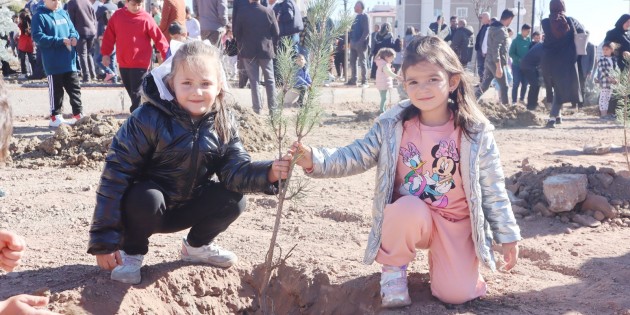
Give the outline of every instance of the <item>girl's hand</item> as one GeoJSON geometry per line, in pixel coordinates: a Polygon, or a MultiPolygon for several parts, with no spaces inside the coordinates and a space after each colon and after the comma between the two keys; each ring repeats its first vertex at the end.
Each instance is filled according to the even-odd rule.
{"type": "Polygon", "coordinates": [[[292,158],[294,157],[290,154],[286,154],[281,160],[275,160],[272,164],[271,168],[269,169],[268,176],[268,182],[274,183],[282,179],[286,179],[288,176],[292,158]]]}
{"type": "Polygon", "coordinates": [[[301,143],[296,141],[293,144],[289,152],[297,157],[296,164],[300,166],[305,169],[309,170],[313,168],[312,152],[309,146],[305,146],[301,143]]]}
{"type": "Polygon", "coordinates": [[[506,264],[504,267],[506,271],[510,270],[516,265],[518,257],[519,251],[518,244],[517,242],[514,242],[510,243],[503,243],[502,246],[502,250],[504,258],[506,264]]]}
{"type": "Polygon", "coordinates": [[[503,74],[503,72],[502,67],[497,67],[495,74],[496,78],[502,78],[503,74]]]}
{"type": "Polygon", "coordinates": [[[117,266],[122,265],[122,259],[120,254],[118,250],[116,252],[108,254],[96,255],[97,265],[101,268],[105,270],[112,270],[117,266]]]}
{"type": "Polygon", "coordinates": [[[40,307],[45,307],[49,301],[48,297],[36,296],[23,294],[11,297],[5,301],[0,301],[0,314],[15,315],[52,315],[59,314],[50,311],[46,309],[40,309],[40,307]]]}
{"type": "Polygon", "coordinates": [[[20,264],[22,254],[25,248],[25,242],[23,238],[12,232],[4,230],[0,230],[0,268],[8,272],[12,272],[14,268],[20,264]]]}

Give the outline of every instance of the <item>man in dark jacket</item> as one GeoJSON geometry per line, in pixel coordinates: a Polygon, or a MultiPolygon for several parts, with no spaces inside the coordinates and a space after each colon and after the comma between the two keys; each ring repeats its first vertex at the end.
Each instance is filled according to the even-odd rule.
{"type": "Polygon", "coordinates": [[[85,83],[96,80],[96,73],[92,54],[95,38],[97,34],[97,23],[95,13],[92,4],[87,0],[70,0],[68,3],[67,8],[69,16],[79,35],[79,39],[76,48],[82,72],[82,82],[85,83]]]}
{"type": "Polygon", "coordinates": [[[239,18],[235,21],[233,32],[236,37],[244,67],[250,80],[253,108],[256,113],[260,113],[262,106],[261,98],[259,92],[259,67],[263,69],[263,73],[267,95],[268,105],[270,113],[276,108],[275,99],[275,85],[273,63],[272,59],[275,57],[274,47],[279,37],[279,29],[273,12],[260,4],[259,0],[250,0],[249,5],[240,8],[239,15],[246,18],[239,18]]]}
{"type": "Polygon", "coordinates": [[[524,78],[528,81],[529,87],[527,102],[527,110],[535,110],[538,104],[538,97],[540,89],[541,63],[543,52],[543,43],[537,43],[521,58],[519,66],[524,78]]]}
{"type": "Polygon", "coordinates": [[[367,56],[369,33],[369,23],[368,16],[364,12],[365,7],[362,1],[357,1],[354,7],[355,14],[357,14],[353,23],[349,34],[350,48],[350,61],[351,79],[345,84],[348,85],[356,86],[357,82],[357,59],[361,70],[361,82],[362,86],[367,87],[367,65],[366,60],[367,56]]]}
{"type": "Polygon", "coordinates": [[[299,42],[299,34],[304,28],[301,12],[293,0],[283,0],[285,1],[274,3],[273,10],[276,17],[279,29],[279,33],[280,37],[290,37],[295,45],[299,42]]]}
{"type": "Polygon", "coordinates": [[[444,19],[441,15],[437,17],[436,22],[430,23],[429,28],[435,35],[443,39],[450,37],[450,29],[449,27],[448,33],[444,36],[440,36],[444,30],[448,28],[448,26],[444,23],[444,19]]]}
{"type": "Polygon", "coordinates": [[[471,26],[467,25],[467,21],[464,19],[460,19],[458,22],[459,27],[456,30],[452,38],[451,47],[457,55],[463,67],[466,67],[472,56],[473,39],[472,36],[474,32],[471,26]]]}
{"type": "Polygon", "coordinates": [[[507,27],[511,22],[515,15],[512,10],[507,9],[502,12],[500,21],[494,22],[490,25],[487,36],[487,50],[483,79],[475,92],[475,94],[478,100],[488,88],[493,80],[496,79],[500,87],[501,102],[504,106],[509,104],[508,94],[507,77],[504,72],[504,67],[507,67],[508,53],[508,36],[507,27]]]}
{"type": "Polygon", "coordinates": [[[481,25],[480,29],[477,35],[475,41],[475,48],[477,64],[477,73],[480,79],[483,78],[484,67],[485,61],[485,56],[487,52],[487,45],[485,48],[483,45],[484,41],[490,22],[490,16],[488,12],[484,12],[480,14],[481,25]]]}

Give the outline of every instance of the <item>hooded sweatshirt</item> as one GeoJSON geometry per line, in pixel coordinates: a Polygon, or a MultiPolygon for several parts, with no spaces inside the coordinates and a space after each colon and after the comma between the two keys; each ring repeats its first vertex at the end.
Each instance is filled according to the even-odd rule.
{"type": "Polygon", "coordinates": [[[149,13],[142,10],[136,14],[130,13],[126,7],[114,12],[107,25],[103,38],[100,54],[110,56],[116,44],[117,60],[121,68],[133,68],[148,69],[151,61],[152,51],[151,40],[153,40],[157,49],[165,60],[169,45],[165,37],[149,13]]]}
{"type": "Polygon", "coordinates": [[[61,74],[73,71],[77,71],[75,60],[76,60],[76,51],[74,47],[70,46],[70,50],[63,42],[64,39],[73,38],[80,38],[66,11],[61,9],[53,11],[44,6],[39,6],[37,12],[33,17],[31,26],[33,39],[42,53],[43,67],[47,75],[52,75],[61,74]]]}

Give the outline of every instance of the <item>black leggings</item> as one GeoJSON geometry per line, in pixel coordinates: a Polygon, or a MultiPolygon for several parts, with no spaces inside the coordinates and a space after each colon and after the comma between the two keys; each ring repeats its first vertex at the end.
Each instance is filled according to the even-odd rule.
{"type": "Polygon", "coordinates": [[[156,233],[171,233],[190,228],[187,238],[188,244],[194,247],[198,247],[209,244],[217,235],[226,230],[231,223],[235,221],[244,210],[246,206],[245,198],[242,194],[226,190],[220,183],[210,183],[204,186],[200,196],[180,206],[171,208],[167,207],[165,198],[158,185],[150,181],[134,183],[128,190],[124,197],[122,214],[123,218],[124,232],[123,250],[130,255],[145,255],[148,251],[149,237],[156,233]]]}

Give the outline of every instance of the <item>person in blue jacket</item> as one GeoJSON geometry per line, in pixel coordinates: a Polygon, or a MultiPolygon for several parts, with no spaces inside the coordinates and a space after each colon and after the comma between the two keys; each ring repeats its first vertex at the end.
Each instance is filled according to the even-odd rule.
{"type": "Polygon", "coordinates": [[[82,111],[81,93],[76,64],[76,47],[79,36],[66,11],[61,9],[59,0],[44,0],[44,6],[38,6],[37,12],[32,18],[32,37],[41,51],[44,70],[47,76],[49,86],[50,116],[49,127],[57,127],[64,123],[72,124],[83,116],[82,111]],[[71,120],[65,121],[61,113],[63,101],[64,88],[69,96],[73,116],[71,120]]]}

